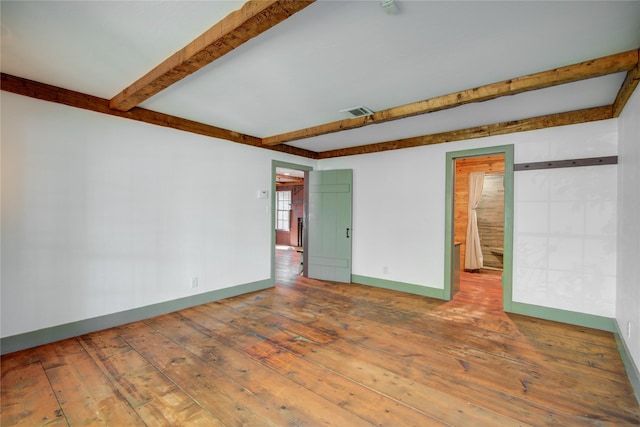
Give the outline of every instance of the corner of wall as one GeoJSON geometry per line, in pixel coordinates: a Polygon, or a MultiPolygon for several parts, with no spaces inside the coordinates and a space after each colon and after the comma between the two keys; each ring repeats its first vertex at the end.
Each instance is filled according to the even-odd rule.
{"type": "Polygon", "coordinates": [[[628,377],[633,389],[637,401],[640,405],[640,371],[634,362],[630,355],[630,352],[622,336],[618,323],[616,321],[616,330],[614,334],[618,349],[628,377]]]}

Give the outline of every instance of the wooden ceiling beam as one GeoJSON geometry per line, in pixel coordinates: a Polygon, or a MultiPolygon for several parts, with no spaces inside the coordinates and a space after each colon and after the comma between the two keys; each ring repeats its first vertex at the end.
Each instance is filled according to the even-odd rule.
{"type": "Polygon", "coordinates": [[[109,107],[109,100],[17,77],[0,72],[1,90],[45,101],[53,102],[109,115],[138,121],[174,129],[261,148],[267,148],[277,151],[313,159],[317,159],[317,152],[285,145],[274,147],[267,147],[263,145],[260,138],[162,113],[157,112],[137,107],[127,112],[116,111],[109,107]]]}
{"type": "MultiPolygon", "coordinates": [[[[613,104],[613,117],[619,117],[627,102],[640,82],[640,64],[636,64],[634,68],[628,71],[627,75],[619,91],[613,104]]],[[[640,49],[639,51],[638,50],[640,56],[640,49]]]]}
{"type": "Polygon", "coordinates": [[[250,0],[239,9],[231,13],[189,44],[171,56],[117,95],[109,101],[110,108],[122,111],[128,111],[149,98],[228,53],[242,44],[268,30],[314,2],[316,0],[250,0]]]}
{"type": "Polygon", "coordinates": [[[639,50],[632,50],[567,66],[462,91],[376,112],[372,115],[368,116],[338,121],[263,138],[263,144],[268,145],[274,145],[335,132],[347,130],[447,109],[471,103],[485,101],[501,97],[545,88],[624,71],[637,70],[639,58],[639,50]]]}
{"type": "Polygon", "coordinates": [[[493,136],[540,129],[608,119],[612,118],[612,105],[605,106],[548,115],[532,118],[512,121],[452,131],[379,143],[322,152],[318,153],[319,159],[323,159],[354,155],[367,154],[392,150],[407,148],[493,136]]]}
{"type": "Polygon", "coordinates": [[[0,72],[0,84],[1,90],[45,101],[57,103],[114,116],[143,122],[243,144],[313,159],[321,159],[370,153],[485,137],[587,122],[613,118],[614,106],[610,105],[581,110],[470,128],[367,145],[327,151],[320,153],[287,145],[265,146],[259,138],[161,113],[137,107],[128,112],[122,112],[109,108],[108,100],[6,74],[0,72]]]}
{"type": "Polygon", "coordinates": [[[302,179],[298,179],[289,181],[276,181],[276,187],[295,186],[305,185],[304,184],[304,179],[300,178],[302,179]]]}

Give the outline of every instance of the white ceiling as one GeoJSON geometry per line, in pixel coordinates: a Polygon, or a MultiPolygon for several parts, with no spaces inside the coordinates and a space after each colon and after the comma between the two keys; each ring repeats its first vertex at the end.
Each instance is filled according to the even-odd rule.
{"type": "MultiPolygon", "coordinates": [[[[396,1],[400,13],[388,16],[377,1],[318,1],[211,64],[142,103],[141,107],[255,136],[264,137],[347,118],[340,110],[362,104],[377,111],[466,89],[634,49],[640,48],[640,1],[512,1],[396,1]]],[[[0,5],[2,29],[1,72],[109,99],[240,6],[242,1],[2,1],[0,5]]],[[[625,75],[621,73],[371,126],[287,143],[317,152],[591,107],[612,103],[625,75]]]]}

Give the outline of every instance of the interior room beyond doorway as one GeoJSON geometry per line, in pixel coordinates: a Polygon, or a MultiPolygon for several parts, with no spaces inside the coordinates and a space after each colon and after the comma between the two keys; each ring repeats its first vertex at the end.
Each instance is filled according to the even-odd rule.
{"type": "Polygon", "coordinates": [[[275,226],[276,232],[276,245],[297,247],[301,249],[303,245],[304,215],[304,171],[277,167],[276,172],[276,191],[275,198],[276,220],[275,226]]]}
{"type": "Polygon", "coordinates": [[[274,204],[275,252],[273,253],[275,266],[274,274],[277,283],[286,283],[296,280],[297,276],[304,273],[304,250],[306,241],[304,228],[305,204],[305,171],[281,166],[277,166],[275,170],[274,178],[275,182],[274,204]]]}
{"type": "Polygon", "coordinates": [[[455,162],[454,229],[454,240],[460,247],[460,292],[455,298],[462,298],[479,305],[487,305],[498,309],[502,308],[502,290],[501,281],[503,268],[504,242],[504,186],[505,154],[494,154],[493,155],[459,158],[455,162]],[[473,239],[480,239],[473,249],[473,239]]]}
{"type": "Polygon", "coordinates": [[[476,206],[471,206],[476,212],[482,259],[479,270],[485,269],[496,271],[502,271],[503,267],[504,239],[504,154],[456,159],[455,166],[454,241],[461,243],[460,254],[460,270],[477,270],[464,266],[468,264],[466,257],[470,256],[467,240],[468,236],[470,209],[469,205],[470,185],[470,175],[475,172],[482,172],[484,181],[481,185],[481,193],[476,206]]]}

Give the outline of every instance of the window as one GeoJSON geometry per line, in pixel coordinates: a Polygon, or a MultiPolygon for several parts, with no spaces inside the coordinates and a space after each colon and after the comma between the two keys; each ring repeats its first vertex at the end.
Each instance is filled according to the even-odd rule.
{"type": "Polygon", "coordinates": [[[276,191],[276,230],[290,231],[290,221],[291,199],[291,191],[276,191]]]}

